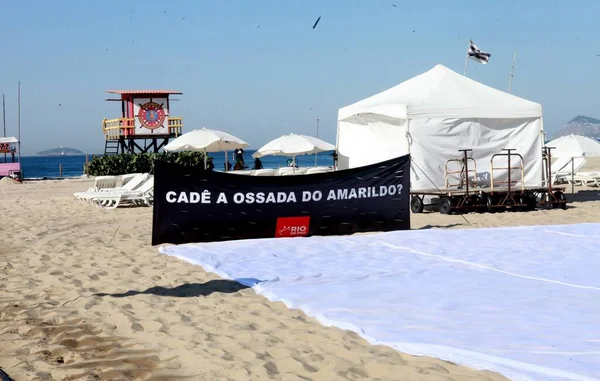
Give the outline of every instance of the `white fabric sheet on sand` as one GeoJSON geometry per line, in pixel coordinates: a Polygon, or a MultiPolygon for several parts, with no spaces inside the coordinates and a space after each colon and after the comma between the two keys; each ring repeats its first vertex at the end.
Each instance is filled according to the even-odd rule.
{"type": "Polygon", "coordinates": [[[411,354],[432,356],[476,368],[497,371],[514,380],[600,380],[600,374],[600,258],[600,223],[571,225],[460,230],[419,230],[338,237],[251,240],[163,247],[160,252],[200,265],[209,271],[251,286],[271,300],[284,302],[289,308],[299,308],[325,324],[355,331],[374,344],[385,344],[411,354]]]}

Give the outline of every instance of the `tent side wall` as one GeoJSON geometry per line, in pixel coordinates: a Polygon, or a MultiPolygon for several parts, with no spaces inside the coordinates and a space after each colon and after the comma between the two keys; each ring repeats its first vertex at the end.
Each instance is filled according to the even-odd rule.
{"type": "MultiPolygon", "coordinates": [[[[542,118],[512,119],[446,118],[421,118],[410,120],[410,133],[407,139],[408,125],[406,121],[395,125],[387,122],[350,120],[339,121],[338,129],[339,169],[352,168],[375,163],[405,154],[410,153],[414,161],[411,176],[411,187],[412,191],[445,187],[444,171],[446,160],[460,157],[459,149],[474,149],[471,153],[477,164],[478,182],[482,185],[489,185],[491,178],[490,162],[492,155],[503,152],[504,148],[515,148],[513,152],[522,155],[524,160],[525,185],[538,187],[542,185],[543,160],[541,148],[543,144],[542,125],[542,118]]],[[[507,170],[494,170],[495,181],[507,180],[507,170]]],[[[507,167],[505,158],[501,157],[494,160],[494,167],[507,167]]],[[[520,171],[513,171],[511,175],[513,179],[520,178],[520,171]]],[[[511,166],[519,165],[519,158],[512,161],[511,166]]]]}
{"type": "MultiPolygon", "coordinates": [[[[524,182],[526,186],[538,187],[542,185],[543,162],[541,148],[543,144],[542,123],[541,118],[514,119],[490,119],[468,118],[455,119],[445,118],[424,118],[411,121],[411,153],[414,161],[411,185],[413,190],[431,189],[437,187],[444,187],[445,164],[447,160],[461,157],[460,149],[473,149],[470,155],[476,160],[477,178],[479,186],[488,186],[491,182],[491,159],[494,154],[504,153],[503,149],[510,148],[523,157],[524,171],[524,182]]],[[[496,186],[507,186],[498,182],[507,180],[509,172],[505,169],[508,165],[506,157],[496,157],[494,161],[494,178],[496,186]]],[[[510,175],[513,181],[521,178],[520,170],[513,170],[510,175]]],[[[511,168],[520,165],[520,159],[514,156],[511,160],[511,168]]],[[[458,182],[458,177],[454,177],[454,183],[458,182]]]]}
{"type": "Polygon", "coordinates": [[[338,169],[346,169],[360,167],[398,157],[409,153],[409,148],[407,140],[407,125],[406,120],[371,114],[366,115],[358,115],[338,121],[337,143],[338,163],[338,169]]]}

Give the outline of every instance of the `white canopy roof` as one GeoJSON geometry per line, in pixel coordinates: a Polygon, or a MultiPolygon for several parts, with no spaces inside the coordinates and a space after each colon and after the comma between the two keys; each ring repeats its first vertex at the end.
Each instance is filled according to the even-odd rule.
{"type": "Polygon", "coordinates": [[[322,152],[335,150],[335,146],[317,138],[309,136],[294,134],[287,135],[284,135],[267,143],[253,154],[254,159],[269,155],[284,156],[292,156],[313,154],[322,152]]]}
{"type": "Polygon", "coordinates": [[[219,152],[234,150],[238,148],[245,148],[249,146],[249,144],[242,140],[232,135],[222,131],[203,128],[185,133],[173,140],[164,147],[165,151],[177,152],[182,151],[219,152]]]}
{"type": "Polygon", "coordinates": [[[542,108],[540,104],[526,100],[482,84],[457,73],[439,64],[432,69],[385,91],[340,109],[338,119],[342,120],[354,115],[368,113],[380,114],[390,117],[405,119],[410,119],[426,117],[485,118],[501,119],[534,118],[542,117],[542,108]]]}
{"type": "Polygon", "coordinates": [[[586,157],[600,157],[600,142],[584,136],[572,134],[572,135],[563,136],[544,144],[548,147],[556,147],[551,151],[552,157],[568,157],[568,158],[585,156],[586,157]]]}
{"type": "Polygon", "coordinates": [[[14,144],[18,143],[18,140],[14,137],[0,137],[0,144],[3,143],[7,143],[14,144]]]}

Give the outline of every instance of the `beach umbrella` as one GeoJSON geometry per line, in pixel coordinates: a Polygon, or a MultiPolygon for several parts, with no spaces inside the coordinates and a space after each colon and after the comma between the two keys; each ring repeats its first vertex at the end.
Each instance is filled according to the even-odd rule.
{"type": "Polygon", "coordinates": [[[193,151],[204,153],[204,165],[206,170],[206,152],[225,152],[225,163],[227,163],[227,151],[239,148],[246,148],[250,145],[241,139],[222,131],[204,128],[191,131],[181,135],[169,143],[164,147],[165,151],[170,152],[193,151]]]}
{"type": "Polygon", "coordinates": [[[267,143],[255,152],[252,156],[255,158],[272,155],[273,156],[291,156],[294,164],[295,162],[295,157],[301,155],[306,155],[335,150],[335,146],[320,139],[310,136],[295,134],[290,134],[288,135],[284,135],[267,143]]]}
{"type": "Polygon", "coordinates": [[[545,145],[549,147],[556,147],[551,152],[552,156],[557,158],[564,157],[572,158],[573,157],[600,157],[600,142],[584,136],[572,134],[560,137],[549,142],[545,145]]]}

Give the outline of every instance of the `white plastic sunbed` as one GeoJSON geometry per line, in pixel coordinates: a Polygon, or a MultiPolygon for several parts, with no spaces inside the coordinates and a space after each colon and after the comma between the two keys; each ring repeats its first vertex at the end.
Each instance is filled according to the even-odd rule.
{"type": "Polygon", "coordinates": [[[312,167],[307,170],[306,174],[326,173],[333,172],[333,169],[334,168],[321,166],[322,167],[312,167]]]}
{"type": "Polygon", "coordinates": [[[130,173],[132,174],[127,174],[121,175],[121,187],[122,187],[137,176],[141,175],[143,173],[130,173]]]}
{"type": "Polygon", "coordinates": [[[280,167],[277,173],[278,176],[285,176],[302,175],[307,173],[308,168],[304,167],[305,168],[295,168],[295,171],[293,167],[280,167]]]}
{"type": "Polygon", "coordinates": [[[114,209],[122,205],[142,205],[151,206],[153,201],[153,191],[154,181],[153,176],[149,176],[147,180],[138,188],[132,191],[104,192],[95,196],[92,201],[98,208],[114,209]]]}
{"type": "Polygon", "coordinates": [[[117,176],[97,176],[94,183],[94,187],[89,189],[89,191],[93,191],[106,188],[116,188],[119,177],[117,176]]]}
{"type": "MultiPolygon", "coordinates": [[[[581,185],[589,187],[600,187],[600,172],[577,172],[573,177],[573,181],[574,185],[581,185]]],[[[567,178],[568,181],[571,182],[571,178],[567,178]]]]}
{"type": "Polygon", "coordinates": [[[121,187],[105,188],[100,189],[96,190],[89,190],[85,192],[77,192],[73,195],[80,201],[84,203],[90,203],[94,198],[107,192],[129,192],[137,189],[147,180],[150,175],[147,173],[139,174],[134,177],[121,187]]]}
{"type": "Polygon", "coordinates": [[[261,170],[256,170],[253,175],[256,176],[275,176],[276,174],[276,170],[274,169],[259,169],[261,170]]]}
{"type": "Polygon", "coordinates": [[[231,171],[227,172],[228,174],[245,175],[254,175],[255,170],[233,170],[235,171],[231,171]]]}

